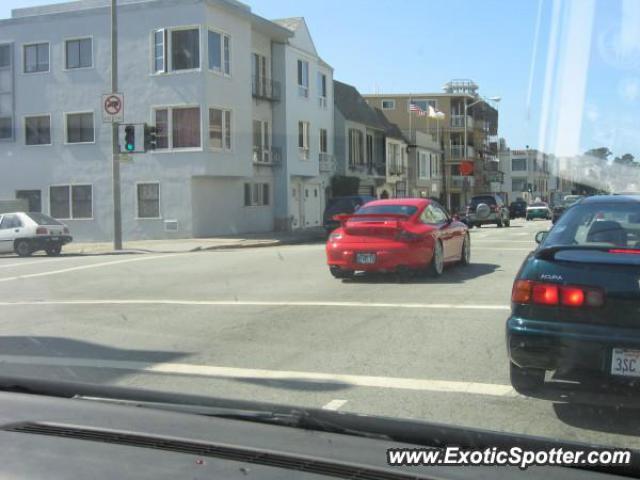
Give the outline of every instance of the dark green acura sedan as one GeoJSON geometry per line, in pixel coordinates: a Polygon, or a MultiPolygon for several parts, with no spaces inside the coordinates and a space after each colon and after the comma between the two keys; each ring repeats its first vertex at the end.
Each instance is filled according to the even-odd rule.
{"type": "Polygon", "coordinates": [[[543,386],[546,371],[585,371],[592,376],[601,375],[626,382],[640,379],[640,196],[593,196],[569,208],[549,233],[541,232],[536,236],[540,246],[526,258],[517,275],[512,289],[512,312],[507,322],[507,348],[509,353],[511,382],[517,392],[528,394],[543,386]]]}

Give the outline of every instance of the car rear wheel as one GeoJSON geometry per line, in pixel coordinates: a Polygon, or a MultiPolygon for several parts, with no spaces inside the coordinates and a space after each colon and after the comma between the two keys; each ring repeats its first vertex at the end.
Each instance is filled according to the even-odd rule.
{"type": "Polygon", "coordinates": [[[460,265],[465,266],[469,265],[470,263],[470,238],[468,233],[466,233],[464,238],[462,247],[460,265]]]}
{"type": "Polygon", "coordinates": [[[496,223],[496,224],[498,228],[502,228],[503,226],[503,220],[500,218],[496,223]]]}
{"type": "Polygon", "coordinates": [[[56,246],[51,246],[46,248],[46,254],[49,256],[59,256],[61,253],[62,246],[60,245],[54,245],[56,246]]]}
{"type": "Polygon", "coordinates": [[[31,244],[28,240],[19,240],[15,242],[14,248],[16,253],[21,257],[27,257],[31,255],[33,251],[31,244]]]}
{"type": "Polygon", "coordinates": [[[427,270],[428,274],[433,277],[438,277],[443,274],[444,266],[444,256],[442,244],[439,240],[436,240],[432,258],[427,270]]]}
{"type": "Polygon", "coordinates": [[[506,228],[510,227],[510,219],[506,219],[504,224],[506,228]]]}
{"type": "Polygon", "coordinates": [[[512,386],[516,392],[523,394],[531,393],[541,389],[544,384],[545,374],[545,370],[519,367],[513,363],[510,363],[510,378],[512,386]]]}

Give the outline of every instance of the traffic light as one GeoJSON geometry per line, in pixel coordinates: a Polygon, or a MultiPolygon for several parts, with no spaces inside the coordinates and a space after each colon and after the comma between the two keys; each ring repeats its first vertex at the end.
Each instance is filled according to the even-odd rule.
{"type": "Polygon", "coordinates": [[[125,125],[125,149],[127,152],[131,152],[135,151],[135,125],[125,125]]]}
{"type": "Polygon", "coordinates": [[[144,139],[145,151],[150,150],[155,150],[157,147],[157,127],[144,124],[144,139]]]}

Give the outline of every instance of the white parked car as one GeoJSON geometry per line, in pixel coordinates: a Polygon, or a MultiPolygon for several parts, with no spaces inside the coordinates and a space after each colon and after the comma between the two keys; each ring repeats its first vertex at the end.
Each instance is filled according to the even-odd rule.
{"type": "Polygon", "coordinates": [[[62,246],[72,241],[68,227],[62,223],[49,216],[35,212],[17,212],[0,214],[0,253],[7,253],[14,252],[23,257],[28,256],[37,251],[43,250],[50,256],[58,256],[61,252],[62,246]]]}

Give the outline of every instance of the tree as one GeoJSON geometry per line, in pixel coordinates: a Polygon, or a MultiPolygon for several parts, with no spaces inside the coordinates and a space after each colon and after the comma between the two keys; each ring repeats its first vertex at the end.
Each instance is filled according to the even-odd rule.
{"type": "Polygon", "coordinates": [[[626,153],[620,157],[615,157],[614,159],[614,163],[616,164],[630,166],[634,166],[634,167],[638,165],[635,161],[635,157],[631,154],[630,153],[626,153]]]}
{"type": "Polygon", "coordinates": [[[606,161],[613,153],[606,147],[598,147],[600,148],[596,148],[588,150],[585,154],[587,156],[606,161]]]}

